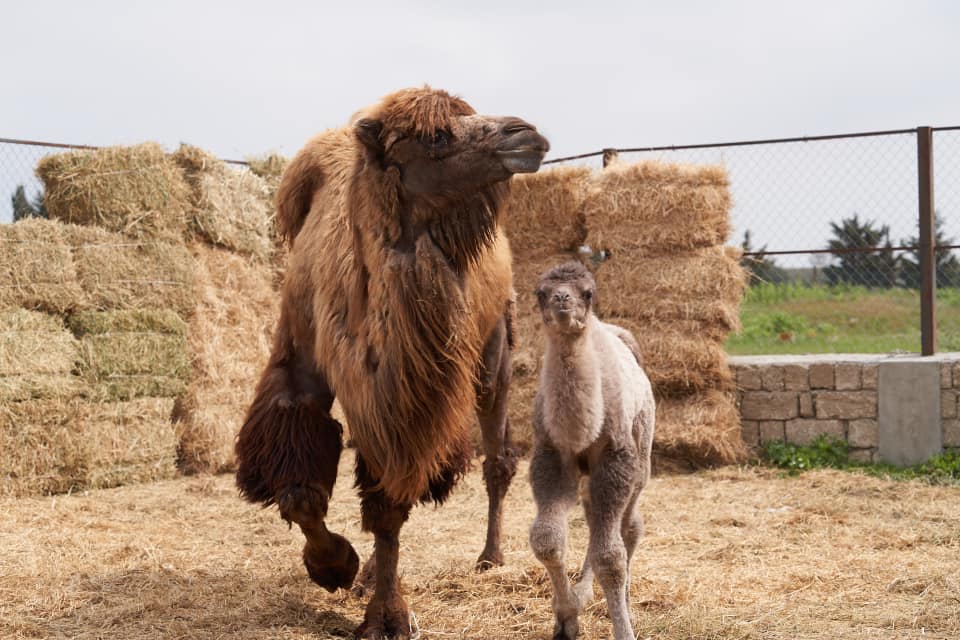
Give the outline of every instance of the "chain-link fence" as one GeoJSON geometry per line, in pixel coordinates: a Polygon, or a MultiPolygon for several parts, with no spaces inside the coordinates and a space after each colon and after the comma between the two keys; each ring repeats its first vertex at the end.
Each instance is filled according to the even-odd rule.
{"type": "Polygon", "coordinates": [[[960,261],[955,250],[960,248],[960,126],[932,129],[929,166],[933,184],[932,244],[935,257],[937,332],[921,330],[933,306],[922,307],[920,176],[926,168],[919,151],[920,129],[913,129],[828,136],[645,148],[611,149],[553,161],[605,162],[616,155],[625,160],[654,159],[667,162],[721,164],[728,169],[733,199],[731,242],[745,249],[744,263],[753,276],[745,313],[752,311],[751,302],[772,312],[756,314],[774,339],[797,340],[797,333],[826,336],[821,340],[782,345],[760,342],[744,345],[747,351],[908,350],[931,352],[929,343],[939,336],[939,349],[960,350],[960,261]],[[885,334],[878,340],[843,337],[857,333],[885,334]]]}
{"type": "MultiPolygon", "coordinates": [[[[920,209],[918,129],[715,144],[605,150],[631,160],[648,158],[669,162],[723,164],[729,172],[733,201],[731,242],[745,250],[745,265],[755,277],[747,303],[753,298],[793,296],[812,305],[822,303],[823,296],[845,293],[857,304],[878,307],[869,321],[874,333],[895,336],[898,340],[868,344],[856,350],[920,349],[919,341],[921,276],[919,213],[920,209]],[[912,312],[907,320],[895,320],[897,305],[907,304],[912,312]]],[[[939,348],[960,350],[960,259],[955,251],[960,243],[960,126],[932,129],[932,180],[939,348]]],[[[81,147],[0,139],[0,224],[38,210],[42,207],[42,186],[33,171],[43,155],[81,147]]],[[[603,151],[548,162],[577,161],[600,164],[603,151]]],[[[830,349],[829,344],[810,348],[814,350],[830,349]]],[[[852,316],[843,322],[860,322],[852,316]]]]}

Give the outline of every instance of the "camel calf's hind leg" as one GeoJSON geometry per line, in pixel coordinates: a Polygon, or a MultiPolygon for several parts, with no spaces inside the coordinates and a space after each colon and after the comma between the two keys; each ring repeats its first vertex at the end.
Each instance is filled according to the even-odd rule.
{"type": "MultiPolygon", "coordinates": [[[[338,462],[342,448],[342,426],[330,416],[333,396],[322,377],[309,364],[299,361],[295,355],[277,348],[258,385],[255,397],[237,439],[237,486],[246,499],[266,505],[276,504],[287,523],[297,522],[306,538],[303,554],[304,564],[312,581],[332,592],[339,588],[349,588],[358,569],[359,557],[345,538],[328,530],[324,521],[336,479],[338,462]]],[[[277,341],[283,346],[282,328],[277,341]]]]}
{"type": "Polygon", "coordinates": [[[512,375],[509,330],[507,315],[500,321],[484,347],[477,393],[477,415],[480,426],[485,457],[483,465],[483,473],[488,499],[488,523],[485,546],[476,563],[476,568],[481,571],[504,563],[501,545],[502,504],[516,470],[517,458],[510,442],[510,427],[507,412],[508,391],[512,375]]]}
{"type": "Polygon", "coordinates": [[[589,483],[590,498],[587,516],[590,535],[587,553],[590,564],[604,592],[616,640],[630,640],[634,639],[627,600],[627,584],[629,573],[629,562],[639,537],[638,521],[633,520],[636,497],[638,493],[636,475],[638,466],[635,453],[628,449],[606,449],[596,465],[592,465],[589,483]],[[624,532],[629,536],[625,541],[624,532]]]}

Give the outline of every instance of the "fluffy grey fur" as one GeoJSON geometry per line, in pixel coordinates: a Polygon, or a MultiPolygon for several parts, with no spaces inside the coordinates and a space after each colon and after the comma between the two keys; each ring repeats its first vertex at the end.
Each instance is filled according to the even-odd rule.
{"type": "Polygon", "coordinates": [[[537,297],[548,339],[534,412],[535,441],[530,470],[530,480],[538,512],[530,532],[530,546],[548,571],[553,586],[554,640],[572,640],[578,633],[578,612],[591,599],[594,573],[604,592],[616,640],[633,639],[627,599],[630,560],[642,531],[642,519],[635,506],[641,491],[649,480],[655,409],[652,387],[642,368],[636,341],[629,331],[600,321],[593,313],[596,285],[590,273],[579,263],[567,263],[542,275],[537,287],[537,297]],[[568,511],[575,505],[580,481],[590,537],[581,580],[574,586],[567,577],[565,562],[568,511]]]}

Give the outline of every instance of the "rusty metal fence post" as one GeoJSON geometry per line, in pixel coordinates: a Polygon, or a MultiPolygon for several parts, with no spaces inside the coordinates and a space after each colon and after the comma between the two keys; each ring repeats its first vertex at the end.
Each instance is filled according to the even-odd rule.
{"type": "Polygon", "coordinates": [[[919,226],[919,249],[921,319],[921,356],[933,355],[937,350],[936,325],[936,257],[934,211],[932,129],[928,126],[917,127],[919,226]]]}
{"type": "Polygon", "coordinates": [[[618,150],[613,148],[604,148],[602,154],[602,166],[605,168],[610,164],[618,159],[618,150]]]}

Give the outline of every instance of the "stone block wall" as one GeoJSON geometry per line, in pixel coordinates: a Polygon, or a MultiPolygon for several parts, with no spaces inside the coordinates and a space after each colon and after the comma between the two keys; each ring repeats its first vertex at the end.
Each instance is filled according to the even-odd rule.
{"type": "MultiPolygon", "coordinates": [[[[785,441],[797,444],[808,444],[821,434],[845,440],[850,445],[851,458],[865,462],[877,461],[880,423],[879,408],[879,372],[881,364],[892,361],[898,356],[874,355],[840,355],[827,354],[799,356],[743,356],[730,358],[731,369],[735,372],[743,438],[749,445],[758,446],[770,441],[785,441]]],[[[960,448],[960,354],[950,353],[931,357],[940,369],[940,410],[943,448],[960,448]]]]}

